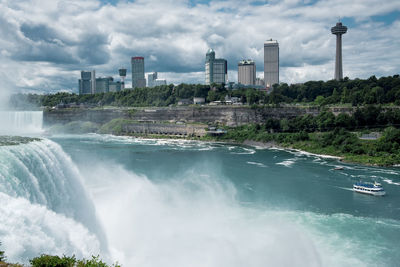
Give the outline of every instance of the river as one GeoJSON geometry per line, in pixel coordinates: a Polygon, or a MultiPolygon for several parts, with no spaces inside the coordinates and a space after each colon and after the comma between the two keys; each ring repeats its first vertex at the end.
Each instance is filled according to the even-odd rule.
{"type": "MultiPolygon", "coordinates": [[[[400,169],[371,167],[341,163],[336,160],[290,151],[224,144],[177,140],[151,140],[93,134],[50,136],[28,144],[0,147],[0,241],[10,261],[26,262],[31,257],[44,253],[85,257],[99,254],[109,262],[117,261],[125,266],[396,266],[400,260],[399,248],[400,232],[400,169]],[[375,197],[352,192],[352,184],[359,180],[381,182],[388,195],[383,197],[375,197]],[[342,165],[342,171],[333,169],[342,165]]],[[[40,120],[36,115],[31,118],[27,120],[34,120],[32,128],[39,128],[40,120]]]]}

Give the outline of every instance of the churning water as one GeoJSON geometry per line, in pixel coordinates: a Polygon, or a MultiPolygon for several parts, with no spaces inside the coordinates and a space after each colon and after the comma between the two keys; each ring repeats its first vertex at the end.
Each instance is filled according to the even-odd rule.
{"type": "Polygon", "coordinates": [[[43,253],[60,254],[74,254],[81,257],[100,254],[109,261],[118,261],[125,266],[395,266],[399,262],[400,218],[399,169],[375,168],[341,164],[337,161],[295,152],[276,150],[264,150],[231,145],[183,141],[133,139],[106,135],[71,135],[54,137],[22,145],[0,147],[0,240],[10,260],[24,262],[30,257],[43,253]],[[356,194],[350,190],[353,182],[360,180],[369,181],[376,180],[382,182],[388,195],[380,198],[356,194]],[[332,170],[338,165],[344,166],[343,171],[332,170]]]}

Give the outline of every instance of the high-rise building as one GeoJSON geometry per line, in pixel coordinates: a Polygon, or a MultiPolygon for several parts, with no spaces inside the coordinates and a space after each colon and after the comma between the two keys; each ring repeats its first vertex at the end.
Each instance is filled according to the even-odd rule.
{"type": "Polygon", "coordinates": [[[158,73],[157,72],[154,72],[147,74],[147,83],[148,87],[152,87],[157,86],[154,83],[154,82],[157,78],[158,77],[158,73]]]}
{"type": "Polygon", "coordinates": [[[111,77],[98,77],[100,78],[96,78],[96,93],[105,93],[109,92],[109,87],[111,82],[113,82],[113,78],[111,77]]]}
{"type": "Polygon", "coordinates": [[[279,82],[279,45],[277,41],[275,40],[270,39],[264,43],[264,83],[266,87],[272,87],[272,85],[280,83],[279,82]]]}
{"type": "Polygon", "coordinates": [[[91,70],[93,71],[81,71],[81,79],[79,79],[79,94],[94,94],[96,91],[96,85],[95,70],[91,70]]]}
{"type": "Polygon", "coordinates": [[[122,90],[123,88],[124,90],[124,83],[119,81],[112,81],[110,82],[109,83],[109,92],[118,92],[122,90]]]}
{"type": "Polygon", "coordinates": [[[335,26],[331,28],[331,33],[335,35],[336,35],[336,50],[335,71],[335,75],[334,80],[339,80],[343,79],[342,58],[342,35],[346,33],[347,31],[347,27],[341,24],[343,23],[339,22],[335,26]]]}
{"type": "Polygon", "coordinates": [[[243,60],[238,63],[238,83],[244,85],[255,85],[256,83],[256,66],[254,61],[252,60],[243,60]]]}
{"type": "Polygon", "coordinates": [[[145,71],[144,64],[144,58],[142,57],[133,57],[131,58],[132,72],[132,88],[141,88],[146,87],[145,71]]]}
{"type": "Polygon", "coordinates": [[[215,52],[213,49],[209,49],[206,54],[205,69],[205,83],[209,85],[213,83],[224,84],[227,82],[227,61],[224,59],[216,59],[215,56],[215,52]]]}
{"type": "Polygon", "coordinates": [[[119,75],[121,78],[121,89],[124,89],[125,85],[125,80],[127,72],[128,71],[124,68],[120,68],[119,71],[119,75]]]}

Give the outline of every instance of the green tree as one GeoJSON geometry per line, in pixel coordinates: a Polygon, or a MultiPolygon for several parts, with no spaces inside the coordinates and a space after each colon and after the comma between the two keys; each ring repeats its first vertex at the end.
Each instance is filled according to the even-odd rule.
{"type": "Polygon", "coordinates": [[[64,255],[63,257],[47,255],[43,254],[43,255],[34,258],[30,260],[30,264],[34,267],[74,267],[76,261],[75,257],[76,256],[68,257],[64,255]]]}
{"type": "MultiPolygon", "coordinates": [[[[4,251],[1,251],[0,249],[0,262],[4,262],[6,259],[4,251]]],[[[0,244],[1,246],[1,241],[0,244]]]]}
{"type": "Polygon", "coordinates": [[[321,106],[323,105],[325,98],[324,96],[320,95],[318,96],[317,96],[314,102],[318,105],[321,106]]]}
{"type": "Polygon", "coordinates": [[[211,90],[208,92],[207,101],[209,102],[216,101],[218,99],[218,95],[216,91],[215,90],[211,90]]]}

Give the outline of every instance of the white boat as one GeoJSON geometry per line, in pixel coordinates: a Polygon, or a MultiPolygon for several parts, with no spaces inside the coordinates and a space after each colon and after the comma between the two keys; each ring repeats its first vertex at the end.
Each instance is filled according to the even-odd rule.
{"type": "Polygon", "coordinates": [[[381,184],[376,182],[372,183],[364,182],[358,182],[353,185],[353,191],[361,193],[368,194],[376,196],[382,196],[386,194],[381,184]]]}

